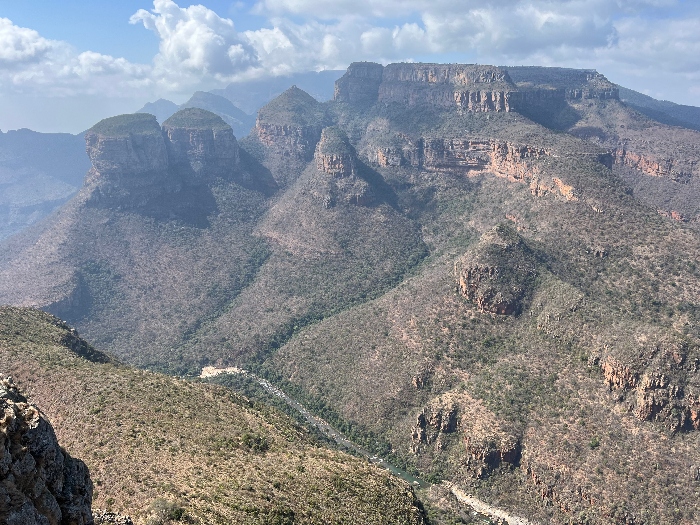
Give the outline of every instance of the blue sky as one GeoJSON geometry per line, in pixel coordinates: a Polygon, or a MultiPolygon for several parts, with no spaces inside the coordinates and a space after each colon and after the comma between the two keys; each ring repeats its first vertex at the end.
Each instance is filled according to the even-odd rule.
{"type": "Polygon", "coordinates": [[[0,130],[27,127],[34,130],[80,132],[106,116],[136,110],[145,103],[163,97],[181,103],[195,91],[224,87],[230,82],[322,69],[342,69],[356,60],[460,62],[508,65],[521,64],[595,68],[615,82],[658,98],[700,106],[700,2],[688,0],[257,0],[239,1],[205,0],[200,4],[177,0],[61,0],[0,0],[0,130]]]}

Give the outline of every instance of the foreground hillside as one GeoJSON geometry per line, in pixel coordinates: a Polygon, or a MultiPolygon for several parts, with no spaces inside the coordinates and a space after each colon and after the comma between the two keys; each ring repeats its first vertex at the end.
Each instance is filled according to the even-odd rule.
{"type": "Polygon", "coordinates": [[[38,306],[72,321],[95,342],[129,363],[195,376],[204,365],[243,366],[274,381],[365,445],[433,481],[447,479],[493,505],[542,523],[695,523],[700,515],[697,501],[700,412],[700,267],[700,238],[690,222],[677,221],[659,192],[644,191],[664,184],[676,195],[698,183],[698,132],[655,123],[621,103],[617,87],[595,71],[462,65],[357,63],[337,82],[334,101],[322,104],[294,86],[260,110],[253,133],[239,143],[224,121],[204,110],[182,110],[159,126],[154,117],[131,115],[101,121],[86,134],[92,168],[80,193],[51,221],[3,245],[0,255],[0,299],[6,303],[38,306]]]}
{"type": "Polygon", "coordinates": [[[40,406],[54,427],[61,446],[87,464],[94,487],[93,508],[107,508],[131,515],[138,524],[165,513],[187,523],[320,523],[376,523],[415,524],[423,522],[412,492],[408,485],[362,460],[314,445],[304,431],[274,411],[256,405],[220,387],[195,384],[126,367],[88,345],[72,329],[54,317],[35,310],[2,307],[0,311],[0,361],[3,373],[12,375],[30,401],[40,406]]]}

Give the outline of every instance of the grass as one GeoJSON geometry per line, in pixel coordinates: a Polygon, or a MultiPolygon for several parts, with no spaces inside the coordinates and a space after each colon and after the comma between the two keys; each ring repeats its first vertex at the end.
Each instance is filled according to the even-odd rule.
{"type": "Polygon", "coordinates": [[[226,129],[230,129],[230,126],[219,116],[209,111],[198,108],[186,108],[177,112],[169,118],[163,124],[164,128],[208,129],[218,131],[226,129]]]}
{"type": "Polygon", "coordinates": [[[107,118],[102,120],[87,131],[101,135],[115,137],[121,137],[131,135],[156,135],[161,133],[161,129],[154,115],[139,113],[127,114],[107,118]]]}
{"type": "Polygon", "coordinates": [[[0,308],[0,356],[5,374],[11,374],[32,402],[37,403],[52,422],[61,445],[88,465],[95,487],[94,508],[108,508],[133,516],[137,523],[162,523],[182,521],[190,523],[284,523],[293,516],[294,523],[421,523],[421,517],[409,486],[361,460],[319,446],[306,431],[281,414],[223,388],[189,382],[129,368],[112,361],[104,363],[82,358],[61,343],[72,334],[63,322],[33,309],[0,308]]]}

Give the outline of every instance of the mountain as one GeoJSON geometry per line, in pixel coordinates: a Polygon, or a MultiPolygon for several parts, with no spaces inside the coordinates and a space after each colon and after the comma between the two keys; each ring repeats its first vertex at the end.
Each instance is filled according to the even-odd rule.
{"type": "Polygon", "coordinates": [[[239,366],[257,372],[382,456],[432,482],[444,481],[492,506],[539,523],[692,523],[698,520],[696,452],[700,443],[700,322],[698,308],[700,239],[692,221],[675,220],[669,202],[697,185],[698,132],[653,121],[620,101],[618,88],[597,71],[474,65],[356,63],[336,82],[334,100],[323,103],[294,86],[260,109],[253,132],[239,142],[223,119],[203,110],[182,110],[160,126],[153,117],[133,115],[106,119],[85,134],[92,167],[82,191],[47,222],[2,244],[0,251],[0,302],[41,307],[75,324],[93,343],[130,364],[196,377],[204,366],[239,366]]]}
{"type": "Polygon", "coordinates": [[[82,185],[83,178],[90,164],[84,153],[84,139],[82,135],[51,133],[40,133],[25,129],[0,133],[0,239],[5,238],[40,220],[64,203],[77,192],[82,185]]]}
{"type": "Polygon", "coordinates": [[[660,101],[649,96],[621,86],[618,86],[620,97],[627,105],[655,120],[671,125],[687,127],[696,130],[700,130],[700,108],[679,104],[664,100],[660,101]]]}
{"type": "Polygon", "coordinates": [[[210,111],[217,114],[228,124],[232,127],[234,134],[238,137],[243,137],[247,135],[255,124],[255,118],[245,113],[237,107],[228,99],[216,94],[198,91],[186,102],[180,106],[180,109],[194,107],[210,111]]]}
{"type": "MultiPolygon", "coordinates": [[[[86,343],[75,331],[56,318],[36,310],[1,307],[0,312],[0,362],[30,400],[42,408],[42,414],[5,381],[0,382],[0,403],[5,409],[1,435],[0,492],[14,489],[13,483],[24,485],[38,509],[50,515],[47,523],[90,524],[90,495],[96,517],[116,512],[130,516],[137,524],[181,522],[199,524],[238,523],[342,523],[419,524],[425,522],[409,485],[358,458],[324,448],[287,417],[225,389],[137,370],[123,365],[86,343]],[[65,450],[84,459],[85,465],[57,448],[55,435],[65,450]],[[32,471],[36,477],[46,476],[46,483],[25,480],[32,471]],[[9,459],[14,459],[12,474],[8,474],[9,459]],[[51,521],[50,511],[60,517],[51,521]],[[57,490],[57,497],[44,495],[57,490]]],[[[32,503],[22,506],[25,518],[4,519],[7,499],[0,502],[0,519],[9,524],[45,523],[31,518],[32,503]]],[[[10,492],[11,507],[20,505],[19,492],[10,492]]]]}
{"type": "Polygon", "coordinates": [[[177,112],[180,107],[172,101],[161,98],[154,102],[147,103],[135,113],[142,113],[151,114],[155,116],[158,122],[163,122],[172,115],[177,112]]]}
{"type": "Polygon", "coordinates": [[[324,102],[333,98],[335,81],[342,75],[344,71],[328,70],[326,71],[301,73],[258,80],[251,80],[243,82],[229,84],[225,89],[211,91],[214,93],[223,96],[231,101],[236,106],[248,113],[254,113],[265,104],[278,96],[291,86],[295,85],[306,92],[319,101],[324,102]]]}

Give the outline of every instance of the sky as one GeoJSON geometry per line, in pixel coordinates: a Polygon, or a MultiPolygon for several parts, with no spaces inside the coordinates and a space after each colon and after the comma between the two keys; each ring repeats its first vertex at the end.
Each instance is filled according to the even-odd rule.
{"type": "Polygon", "coordinates": [[[405,61],[554,66],[596,69],[614,82],[660,99],[700,107],[700,0],[254,0],[242,1],[202,0],[201,4],[180,0],[0,0],[0,130],[27,128],[44,132],[81,132],[104,117],[138,110],[145,103],[162,97],[181,104],[196,91],[222,88],[230,83],[308,71],[346,68],[351,62],[367,60],[385,63],[405,61]]]}

